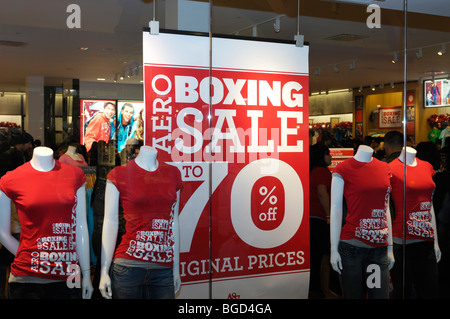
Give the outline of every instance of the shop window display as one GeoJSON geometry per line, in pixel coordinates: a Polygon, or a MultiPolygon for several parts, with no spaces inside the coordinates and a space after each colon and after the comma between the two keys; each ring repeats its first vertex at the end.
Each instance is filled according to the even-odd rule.
{"type": "MultiPolygon", "coordinates": [[[[113,259],[131,218],[121,190],[112,193],[111,179],[123,165],[135,165],[151,146],[158,150],[158,159],[178,171],[184,184],[177,197],[181,239],[176,265],[158,266],[173,271],[168,285],[174,286],[174,297],[235,298],[262,296],[308,298],[307,288],[311,273],[320,274],[333,293],[318,295],[322,298],[349,298],[348,282],[356,283],[347,272],[349,251],[370,252],[383,250],[378,261],[369,263],[380,271],[381,290],[366,290],[367,282],[358,283],[359,292],[349,295],[354,298],[417,298],[448,297],[450,289],[448,275],[448,180],[449,118],[448,43],[448,18],[440,12],[448,4],[432,0],[425,5],[408,1],[367,3],[329,0],[240,2],[236,1],[140,1],[126,5],[119,0],[98,13],[99,2],[78,5],[75,13],[66,5],[32,4],[26,0],[20,0],[18,4],[4,10],[1,24],[8,40],[0,41],[3,60],[0,78],[1,176],[3,218],[28,220],[25,212],[9,180],[32,162],[39,143],[53,149],[53,162],[80,167],[86,178],[85,194],[78,194],[80,185],[75,182],[70,191],[86,199],[86,211],[77,206],[77,218],[87,218],[78,225],[88,230],[92,288],[83,280],[80,298],[116,298],[121,293],[113,290],[117,277],[109,276],[109,268],[131,266],[127,261],[113,259]],[[329,190],[331,204],[323,219],[331,228],[330,252],[323,248],[329,271],[319,271],[311,256],[314,235],[310,220],[309,186],[315,185],[315,175],[298,174],[296,164],[308,166],[309,144],[331,147],[332,164],[326,168],[333,176],[334,187],[329,190]],[[196,58],[205,57],[207,63],[177,63],[146,65],[142,50],[142,31],[156,38],[166,33],[203,38],[206,46],[197,46],[196,58]],[[245,46],[228,51],[229,45],[220,47],[216,39],[249,40],[249,48],[267,43],[309,47],[307,81],[298,86],[296,70],[284,67],[295,60],[276,54],[269,60],[278,66],[272,70],[262,54],[247,54],[245,46]],[[388,199],[374,209],[384,216],[355,216],[347,188],[358,178],[375,186],[375,175],[387,167],[390,172],[388,199]],[[256,170],[263,168],[259,157],[243,163],[240,156],[249,156],[248,150],[260,150],[284,173],[255,178],[256,170]],[[367,223],[385,237],[379,239],[382,249],[346,235],[354,220],[357,235],[367,223]],[[349,164],[357,160],[363,166],[380,164],[376,172],[346,180],[349,164]],[[23,7],[37,14],[53,9],[46,22],[14,16],[23,7]],[[410,256],[422,261],[427,251],[435,257],[415,275],[410,256]],[[30,35],[40,30],[40,39],[62,39],[39,50],[30,35]],[[297,215],[289,213],[289,198],[301,193],[302,203],[297,215]],[[424,236],[409,237],[399,230],[402,223],[423,227],[413,229],[424,236]],[[35,138],[29,149],[15,139],[17,133],[26,132],[35,138]],[[403,185],[407,195],[421,201],[414,208],[403,204],[403,185]],[[272,158],[279,149],[298,151],[295,157],[272,158]],[[298,225],[302,234],[283,244],[274,244],[288,237],[298,225]],[[282,269],[303,279],[288,280],[276,272],[282,269]],[[3,165],[13,151],[21,165],[3,165]],[[402,135],[401,143],[390,144],[393,131],[402,135]],[[102,235],[109,238],[103,241],[108,248],[104,257],[101,253],[102,235]],[[424,189],[410,188],[419,176],[424,189]],[[229,60],[238,61],[245,56],[245,63],[229,67],[229,60]],[[33,87],[35,78],[42,79],[42,89],[33,87]],[[420,284],[416,277],[427,278],[428,287],[420,284]],[[81,43],[74,54],[68,44],[81,43]],[[403,267],[401,249],[405,249],[407,257],[403,267]],[[310,127],[309,140],[300,136],[310,127]],[[145,106],[149,97],[160,102],[145,106]],[[176,95],[165,94],[171,84],[176,95]],[[40,61],[38,69],[27,60],[40,61]],[[102,111],[108,101],[111,112],[102,111]],[[221,152],[231,146],[235,153],[221,152]],[[33,49],[33,59],[24,53],[33,49]],[[302,94],[303,106],[296,104],[302,94]],[[392,290],[386,289],[390,277],[392,290]],[[40,95],[46,98],[41,108],[40,95]],[[337,275],[343,285],[334,282],[337,275]],[[399,294],[401,284],[407,288],[399,294]],[[20,92],[12,99],[14,89],[20,92]],[[249,245],[255,250],[243,251],[249,245]]],[[[11,298],[19,296],[14,289],[25,276],[17,270],[22,259],[9,253],[1,267],[1,278],[10,277],[11,298]]],[[[16,253],[17,228],[6,229],[2,222],[2,252],[16,253]]],[[[180,53],[186,59],[195,41],[186,42],[180,50],[167,51],[166,58],[180,53]]],[[[77,261],[87,278],[85,246],[77,261]]],[[[67,279],[41,276],[35,283],[67,279]]],[[[148,51],[152,57],[163,51],[158,44],[148,51]]],[[[149,266],[132,260],[132,264],[146,270],[149,266]]],[[[37,224],[43,238],[51,236],[37,224]]],[[[362,194],[357,201],[370,201],[362,194]]],[[[73,231],[84,239],[87,233],[73,231]]],[[[64,188],[48,187],[62,193],[64,188]]]]}

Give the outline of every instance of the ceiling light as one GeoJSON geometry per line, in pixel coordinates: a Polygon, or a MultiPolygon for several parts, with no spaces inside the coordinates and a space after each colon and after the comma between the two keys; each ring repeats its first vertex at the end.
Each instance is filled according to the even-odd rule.
{"type": "Polygon", "coordinates": [[[375,86],[373,85],[371,85],[371,90],[374,91],[375,91],[375,86]]]}
{"type": "Polygon", "coordinates": [[[273,25],[274,31],[275,33],[279,33],[280,31],[280,18],[276,18],[275,23],[273,25]]]}
{"type": "Polygon", "coordinates": [[[398,62],[398,56],[396,52],[395,52],[392,60],[390,61],[394,64],[398,62]]]}
{"type": "Polygon", "coordinates": [[[88,49],[88,47],[80,47],[80,50],[83,51],[87,51],[88,49]]]}
{"type": "Polygon", "coordinates": [[[416,53],[416,57],[419,59],[421,59],[423,55],[422,48],[419,48],[417,52],[416,53]]]}
{"type": "Polygon", "coordinates": [[[441,49],[436,53],[441,56],[445,54],[446,49],[446,45],[444,44],[443,43],[441,49]]]}
{"type": "Polygon", "coordinates": [[[104,81],[107,79],[103,78],[99,77],[98,79],[97,77],[97,81],[104,81]]]}

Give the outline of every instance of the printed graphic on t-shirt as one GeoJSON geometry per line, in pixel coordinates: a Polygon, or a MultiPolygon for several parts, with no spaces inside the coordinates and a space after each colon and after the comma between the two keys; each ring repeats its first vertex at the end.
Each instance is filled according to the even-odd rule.
{"type": "Polygon", "coordinates": [[[431,222],[432,216],[430,211],[431,207],[431,202],[421,202],[420,205],[420,209],[424,211],[413,212],[409,213],[408,219],[406,223],[407,225],[407,231],[409,235],[418,236],[424,238],[433,238],[434,233],[431,222]]]}
{"type": "Polygon", "coordinates": [[[384,243],[387,241],[388,231],[388,227],[386,219],[386,211],[383,209],[373,209],[371,214],[371,218],[360,219],[359,227],[356,227],[355,232],[355,237],[374,243],[384,243]]]}
{"type": "Polygon", "coordinates": [[[63,223],[53,223],[52,226],[53,235],[38,238],[36,248],[31,254],[31,270],[36,273],[63,276],[67,276],[73,273],[73,268],[69,266],[77,262],[77,255],[75,250],[76,246],[75,237],[75,224],[63,223]]]}
{"type": "Polygon", "coordinates": [[[170,220],[162,219],[153,219],[151,223],[151,230],[145,231],[147,230],[136,231],[136,240],[130,240],[128,246],[126,253],[135,259],[154,263],[169,263],[173,261],[173,245],[174,241],[172,228],[173,222],[174,211],[176,203],[174,203],[170,215],[170,220]]]}

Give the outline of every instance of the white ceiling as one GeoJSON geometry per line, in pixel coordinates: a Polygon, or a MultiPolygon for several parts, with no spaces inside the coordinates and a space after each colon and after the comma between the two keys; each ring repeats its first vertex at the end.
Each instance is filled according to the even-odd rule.
{"type": "MultiPolygon", "coordinates": [[[[153,17],[153,1],[149,0],[0,0],[0,41],[13,41],[26,43],[21,47],[0,45],[0,91],[19,90],[25,88],[27,76],[44,76],[49,84],[61,83],[67,79],[77,78],[83,81],[95,81],[99,77],[105,78],[107,82],[112,82],[116,74],[142,61],[142,31],[153,17]],[[67,29],[66,20],[70,13],[65,12],[70,3],[77,3],[81,9],[81,29],[67,29]],[[89,49],[82,52],[81,47],[89,49]]],[[[401,50],[403,46],[403,0],[368,1],[360,0],[302,0],[299,24],[301,33],[310,46],[310,86],[312,91],[339,89],[402,81],[404,70],[402,60],[395,65],[390,62],[393,52],[401,50]],[[369,29],[365,22],[370,13],[366,12],[367,3],[378,3],[381,8],[381,29],[369,29]],[[338,41],[328,39],[339,34],[349,34],[361,36],[357,41],[338,41]],[[351,71],[349,67],[352,60],[356,61],[356,68],[351,71]],[[332,71],[335,64],[341,70],[337,73],[332,71]],[[349,16],[349,12],[358,12],[358,16],[349,16]],[[321,75],[314,75],[319,66],[321,75]],[[364,3],[358,6],[355,2],[364,3]]],[[[408,53],[408,80],[417,80],[424,77],[430,77],[432,72],[450,73],[450,4],[448,0],[408,0],[408,53]],[[442,42],[449,42],[447,55],[439,57],[434,53],[442,42]],[[416,59],[414,48],[423,47],[423,59],[416,59]]],[[[213,0],[212,19],[214,33],[233,34],[240,29],[239,35],[252,36],[252,25],[258,24],[258,37],[292,40],[297,32],[297,0],[213,0]],[[278,34],[273,31],[273,21],[262,23],[280,15],[281,29],[278,34]]],[[[174,13],[165,10],[167,0],[156,0],[156,18],[164,29],[166,19],[174,13]]],[[[140,76],[135,76],[130,79],[125,79],[122,83],[139,83],[140,76]]],[[[207,5],[208,1],[202,0],[202,5],[207,5]]]]}

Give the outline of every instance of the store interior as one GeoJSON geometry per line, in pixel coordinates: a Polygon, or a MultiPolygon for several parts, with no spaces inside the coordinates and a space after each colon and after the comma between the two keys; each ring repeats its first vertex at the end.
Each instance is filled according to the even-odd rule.
{"type": "MultiPolygon", "coordinates": [[[[335,148],[354,148],[353,139],[359,139],[362,143],[366,137],[381,138],[391,129],[404,133],[406,145],[415,147],[422,142],[433,141],[438,149],[444,146],[443,139],[431,139],[430,134],[434,129],[441,138],[441,132],[450,125],[450,8],[447,0],[250,0],[78,0],[73,2],[57,0],[0,0],[0,116],[0,132],[26,131],[43,144],[58,150],[72,138],[80,136],[81,118],[80,101],[87,99],[126,101],[143,101],[142,33],[151,21],[157,21],[162,29],[281,41],[298,41],[309,47],[309,120],[311,137],[317,134],[315,142],[325,135],[332,135],[335,148]],[[381,125],[381,113],[391,108],[399,111],[400,116],[393,125],[381,125]],[[440,90],[436,101],[431,97],[430,86],[438,82],[440,90]]],[[[378,142],[373,148],[382,148],[378,142]]]]}
{"type": "MultiPolygon", "coordinates": [[[[123,1],[79,1],[80,25],[69,25],[74,21],[76,12],[65,2],[50,0],[38,3],[21,0],[4,4],[1,14],[2,20],[1,47],[2,53],[0,81],[0,121],[3,125],[20,126],[37,138],[57,144],[63,142],[72,126],[72,107],[63,112],[62,105],[71,104],[71,97],[86,98],[142,100],[142,31],[152,19],[158,21],[161,29],[168,29],[292,41],[298,33],[310,48],[309,64],[310,72],[310,113],[312,126],[330,126],[332,116],[334,126],[338,120],[343,127],[352,123],[352,136],[355,137],[354,96],[364,95],[362,136],[383,134],[386,130],[378,130],[375,120],[378,107],[403,106],[404,82],[414,93],[414,120],[409,133],[413,144],[428,140],[430,129],[429,118],[439,116],[439,121],[446,121],[448,112],[446,107],[424,107],[424,81],[448,78],[448,54],[437,55],[438,51],[445,48],[449,42],[448,13],[444,1],[408,1],[406,16],[403,1],[335,1],[319,0],[297,1],[191,1],[187,0],[123,1]],[[33,86],[53,88],[55,95],[55,110],[49,113],[52,120],[43,121],[44,105],[31,102],[30,96],[33,86]],[[379,12],[369,8],[371,3],[379,7],[379,12]]],[[[75,109],[74,122],[79,117],[75,109]]]]}

